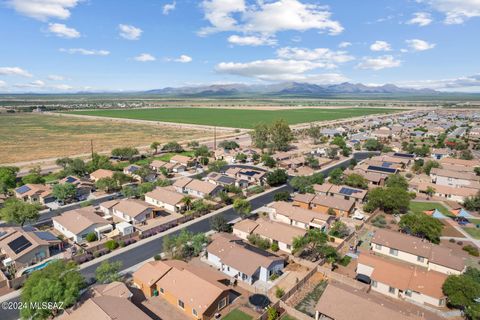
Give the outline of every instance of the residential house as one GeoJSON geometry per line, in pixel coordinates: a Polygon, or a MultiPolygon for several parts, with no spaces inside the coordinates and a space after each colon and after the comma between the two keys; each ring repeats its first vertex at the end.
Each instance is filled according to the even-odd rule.
{"type": "Polygon", "coordinates": [[[228,176],[232,177],[236,179],[242,183],[245,181],[250,185],[256,184],[257,185],[263,185],[265,180],[266,172],[261,170],[257,170],[246,168],[236,167],[226,169],[225,174],[228,176]]]}
{"type": "Polygon", "coordinates": [[[436,271],[441,273],[458,275],[464,272],[466,268],[464,258],[455,255],[452,250],[429,242],[416,237],[393,231],[382,229],[378,229],[371,241],[371,251],[406,262],[427,268],[429,270],[436,271]]]}
{"type": "Polygon", "coordinates": [[[205,181],[213,184],[223,186],[221,187],[236,186],[240,186],[237,182],[237,180],[233,177],[228,176],[220,173],[215,172],[211,172],[205,177],[205,181]]]}
{"type": "Polygon", "coordinates": [[[440,185],[432,183],[426,182],[421,182],[417,184],[410,184],[410,188],[412,191],[426,193],[431,187],[433,190],[433,195],[437,197],[441,197],[450,200],[459,202],[463,202],[468,197],[474,196],[478,193],[478,189],[459,187],[458,188],[449,186],[440,185]]]}
{"type": "Polygon", "coordinates": [[[310,204],[310,208],[315,211],[325,214],[329,214],[329,209],[333,209],[336,215],[340,217],[347,217],[353,213],[355,205],[355,201],[351,199],[348,200],[330,196],[318,195],[312,199],[310,204]]]}
{"type": "Polygon", "coordinates": [[[451,152],[448,148],[433,148],[431,152],[431,157],[436,160],[440,160],[442,159],[450,156],[451,152]]]}
{"type": "Polygon", "coordinates": [[[245,282],[251,285],[257,281],[267,282],[270,277],[283,269],[285,263],[284,259],[268,252],[257,248],[245,243],[239,238],[233,235],[224,233],[215,234],[212,242],[207,247],[207,259],[209,263],[213,265],[219,270],[231,277],[245,282]]]}
{"type": "Polygon", "coordinates": [[[194,160],[192,157],[176,154],[178,155],[174,155],[170,160],[170,163],[183,166],[186,168],[191,167],[193,163],[194,165],[194,160]]]}
{"type": "Polygon", "coordinates": [[[371,280],[371,289],[382,294],[395,298],[410,301],[419,304],[425,304],[443,308],[446,304],[446,297],[442,290],[443,284],[447,278],[446,274],[435,271],[422,267],[388,259],[369,253],[360,253],[356,273],[368,276],[371,280]]]}
{"type": "Polygon", "coordinates": [[[44,205],[51,202],[55,201],[55,197],[52,194],[52,187],[48,185],[38,184],[27,184],[22,186],[15,189],[14,192],[16,197],[26,202],[32,203],[36,203],[44,205]]]}
{"type": "Polygon", "coordinates": [[[316,312],[315,316],[315,320],[364,320],[368,317],[368,320],[419,320],[419,318],[407,315],[403,310],[392,309],[393,304],[387,304],[379,303],[365,292],[353,288],[339,283],[329,283],[315,307],[316,312]]]}
{"type": "Polygon", "coordinates": [[[77,243],[81,243],[85,241],[86,236],[90,233],[95,233],[99,240],[102,236],[102,235],[113,230],[112,225],[106,220],[96,214],[93,207],[87,207],[68,211],[58,216],[52,218],[54,228],[61,233],[67,238],[72,240],[77,243]]]}
{"type": "Polygon", "coordinates": [[[334,185],[329,183],[325,183],[321,185],[315,184],[313,187],[316,194],[321,195],[330,196],[341,199],[349,200],[353,199],[355,203],[363,203],[367,195],[367,191],[362,189],[352,187],[345,185],[334,185]]]}
{"type": "Polygon", "coordinates": [[[114,173],[113,171],[105,169],[99,169],[89,174],[90,179],[96,182],[101,179],[106,178],[112,178],[114,173]]]}
{"type": "Polygon", "coordinates": [[[302,237],[308,232],[304,229],[295,227],[282,223],[260,219],[255,221],[247,219],[245,219],[233,225],[233,234],[246,241],[250,235],[257,235],[264,239],[268,239],[272,243],[278,244],[280,250],[288,253],[292,253],[293,239],[297,237],[302,237]]]}
{"type": "Polygon", "coordinates": [[[153,261],[145,264],[133,273],[133,281],[136,286],[141,289],[146,296],[149,297],[159,295],[158,299],[163,299],[183,313],[190,319],[210,319],[230,303],[229,297],[230,291],[225,284],[229,281],[224,276],[220,277],[217,272],[208,267],[195,266],[179,260],[169,260],[165,261],[153,261]]]}
{"type": "Polygon", "coordinates": [[[454,187],[456,188],[463,187],[478,189],[480,190],[480,176],[478,176],[472,172],[462,172],[444,169],[442,168],[432,168],[430,172],[430,176],[433,183],[440,185],[454,187]]]}
{"type": "Polygon", "coordinates": [[[63,184],[68,183],[74,185],[76,188],[76,193],[75,198],[81,200],[86,200],[90,194],[95,188],[94,184],[91,181],[79,178],[75,176],[68,176],[60,180],[59,179],[59,184],[63,184]]]}
{"type": "MultiPolygon", "coordinates": [[[[290,203],[281,201],[272,203],[269,208],[271,209],[269,216],[270,220],[283,223],[306,230],[316,228],[326,232],[331,224],[335,219],[335,217],[317,212],[293,205],[290,203]]],[[[300,197],[305,195],[296,195],[300,197]]]]}
{"type": "Polygon", "coordinates": [[[187,194],[199,198],[204,198],[207,196],[214,196],[224,189],[222,186],[207,182],[195,179],[187,178],[183,178],[174,182],[173,186],[177,192],[187,194]]]}
{"type": "Polygon", "coordinates": [[[109,201],[100,205],[100,208],[104,213],[115,216],[121,219],[134,225],[142,224],[146,222],[146,220],[152,218],[152,207],[145,202],[139,200],[131,199],[123,199],[121,200],[115,200],[109,201]]]}
{"type": "Polygon", "coordinates": [[[41,261],[52,256],[60,251],[62,247],[62,241],[48,231],[39,231],[33,228],[11,227],[0,227],[0,260],[4,266],[14,265],[18,271],[22,267],[30,265],[41,261]]]}
{"type": "Polygon", "coordinates": [[[177,213],[182,212],[185,208],[183,201],[185,194],[179,193],[170,189],[162,187],[158,187],[152,191],[145,194],[145,202],[154,206],[162,208],[170,212],[177,213]]]}

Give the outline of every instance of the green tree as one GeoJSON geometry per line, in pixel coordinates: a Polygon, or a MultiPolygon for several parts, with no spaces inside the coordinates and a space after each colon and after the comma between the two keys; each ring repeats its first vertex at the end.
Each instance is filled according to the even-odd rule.
{"type": "Polygon", "coordinates": [[[223,215],[219,214],[220,215],[217,215],[212,218],[210,223],[212,230],[219,232],[231,232],[232,230],[231,224],[230,226],[228,223],[228,222],[223,215]]]}
{"type": "Polygon", "coordinates": [[[263,123],[259,123],[254,126],[253,131],[249,132],[252,140],[252,144],[256,147],[261,149],[263,154],[263,150],[268,146],[269,136],[269,128],[267,124],[263,123]]]}
{"type": "Polygon", "coordinates": [[[430,173],[431,169],[436,168],[440,168],[441,166],[439,165],[441,164],[436,161],[432,160],[428,160],[428,161],[424,163],[423,167],[423,171],[428,175],[430,175],[430,173]]]}
{"type": "Polygon", "coordinates": [[[96,268],[95,273],[95,277],[98,283],[103,284],[111,283],[112,282],[119,281],[121,278],[120,272],[122,265],[123,265],[121,261],[110,262],[107,260],[102,262],[100,266],[96,268]]]}
{"type": "Polygon", "coordinates": [[[343,174],[343,170],[340,168],[334,168],[329,174],[329,182],[336,185],[339,185],[343,183],[343,178],[342,180],[343,174]]]}
{"type": "Polygon", "coordinates": [[[27,175],[22,178],[22,183],[25,184],[41,184],[45,183],[45,180],[41,174],[41,170],[39,166],[36,167],[31,169],[27,175]]]}
{"type": "Polygon", "coordinates": [[[222,148],[226,150],[233,150],[239,148],[239,146],[237,142],[232,140],[224,140],[219,143],[218,147],[222,148]]]}
{"type": "Polygon", "coordinates": [[[131,147],[124,147],[122,148],[116,148],[111,151],[111,155],[114,156],[118,157],[122,159],[129,160],[129,161],[133,159],[133,157],[139,154],[139,153],[138,149],[131,147]]]}
{"type": "Polygon", "coordinates": [[[32,204],[24,202],[16,198],[11,198],[6,200],[2,209],[0,209],[0,215],[1,219],[9,223],[13,223],[18,224],[22,226],[28,222],[34,222],[38,220],[39,216],[39,210],[40,208],[38,204],[32,204]]]}
{"type": "Polygon", "coordinates": [[[175,153],[180,153],[184,151],[183,147],[177,142],[173,141],[172,141],[170,142],[169,142],[162,147],[162,150],[165,151],[175,153]]]}
{"type": "Polygon", "coordinates": [[[366,140],[363,147],[367,150],[370,151],[379,151],[383,149],[383,146],[378,140],[374,139],[370,139],[366,140]]]}
{"type": "Polygon", "coordinates": [[[293,134],[289,126],[286,121],[282,119],[283,120],[278,120],[273,122],[270,126],[269,130],[270,138],[271,145],[273,150],[285,151],[288,150],[290,143],[294,138],[293,134]]]}
{"type": "Polygon", "coordinates": [[[474,196],[472,196],[465,199],[463,204],[466,209],[472,211],[480,211],[480,191],[474,196]]]}
{"type": "Polygon", "coordinates": [[[19,170],[19,168],[15,167],[0,167],[0,192],[7,195],[8,189],[13,188],[16,186],[16,177],[19,170]]]}
{"type": "Polygon", "coordinates": [[[274,201],[289,201],[290,199],[290,193],[287,191],[281,191],[283,192],[278,192],[274,194],[274,201]]]}
{"type": "Polygon", "coordinates": [[[346,147],[346,143],[343,137],[341,136],[335,136],[330,144],[335,145],[342,149],[346,147]]]}
{"type": "Polygon", "coordinates": [[[193,201],[191,197],[189,196],[184,196],[181,201],[185,206],[187,211],[191,209],[192,203],[193,201]]]}
{"type": "Polygon", "coordinates": [[[247,156],[245,154],[241,153],[237,153],[236,157],[235,155],[235,160],[242,163],[245,163],[247,159],[247,156]]]}
{"type": "Polygon", "coordinates": [[[92,242],[97,240],[97,236],[96,233],[92,232],[91,232],[86,235],[85,240],[88,242],[92,242]]]}
{"type": "Polygon", "coordinates": [[[249,215],[252,210],[252,208],[250,202],[247,200],[238,198],[234,200],[233,207],[235,210],[239,215],[244,217],[249,215]]]}
{"type": "Polygon", "coordinates": [[[57,184],[53,186],[52,193],[58,200],[69,202],[67,201],[72,201],[76,195],[77,191],[76,186],[70,183],[65,183],[61,184],[57,184]]]}
{"type": "Polygon", "coordinates": [[[319,163],[318,159],[310,155],[308,156],[307,156],[305,160],[306,160],[308,166],[314,169],[318,168],[319,167],[319,163]]]}
{"type": "Polygon", "coordinates": [[[376,188],[370,191],[368,195],[368,201],[364,206],[364,210],[368,212],[372,212],[376,209],[380,209],[387,213],[396,214],[403,213],[407,212],[410,204],[410,195],[406,190],[398,188],[390,188],[376,188]]]}
{"type": "Polygon", "coordinates": [[[478,176],[480,176],[480,167],[475,167],[474,170],[475,174],[478,176]]]}
{"type": "Polygon", "coordinates": [[[111,162],[109,157],[104,155],[100,155],[94,152],[92,160],[87,163],[86,166],[88,172],[90,173],[95,171],[99,169],[102,169],[113,170],[113,166],[111,162]]]}
{"type": "Polygon", "coordinates": [[[270,168],[274,168],[276,165],[276,160],[275,162],[274,158],[267,154],[263,154],[261,158],[262,161],[264,165],[270,168]]]}
{"type": "Polygon", "coordinates": [[[216,160],[214,161],[209,163],[208,165],[209,171],[216,172],[220,172],[227,164],[227,162],[223,160],[216,160]]]}
{"type": "Polygon", "coordinates": [[[321,129],[319,126],[312,124],[311,123],[310,127],[307,132],[308,136],[312,139],[314,144],[319,144],[320,140],[322,136],[321,129]]]}
{"type": "Polygon", "coordinates": [[[343,238],[347,237],[350,233],[350,231],[346,224],[340,221],[335,221],[337,222],[334,222],[330,230],[329,234],[334,237],[340,238],[344,239],[343,238]]]}
{"type": "Polygon", "coordinates": [[[110,177],[106,177],[98,180],[95,184],[96,188],[104,191],[108,193],[112,192],[118,189],[119,188],[118,184],[116,180],[110,177]]]}
{"type": "Polygon", "coordinates": [[[351,173],[345,177],[344,182],[347,185],[356,188],[367,189],[368,187],[368,182],[362,175],[354,173],[351,173]]]}
{"type": "Polygon", "coordinates": [[[122,172],[117,172],[119,171],[115,172],[114,172],[112,177],[117,183],[120,186],[133,180],[128,176],[122,172]]]}
{"type": "Polygon", "coordinates": [[[155,141],[151,143],[150,148],[150,149],[155,152],[152,153],[157,154],[158,150],[159,146],[160,148],[160,143],[156,141],[155,141]]]}
{"type": "Polygon", "coordinates": [[[396,187],[404,190],[408,190],[408,181],[402,175],[398,174],[394,174],[389,176],[386,182],[386,186],[391,188],[395,188],[396,187]]]}
{"type": "Polygon", "coordinates": [[[56,260],[42,269],[31,273],[25,282],[21,294],[21,301],[27,306],[21,309],[20,314],[23,319],[38,319],[42,320],[56,316],[59,312],[59,309],[38,308],[32,307],[36,304],[56,302],[58,305],[63,304],[61,308],[65,309],[76,303],[80,296],[80,290],[86,285],[83,277],[78,270],[77,265],[73,262],[67,262],[63,260],[56,260]]]}
{"type": "Polygon", "coordinates": [[[273,171],[266,174],[266,182],[271,186],[278,186],[283,184],[287,182],[288,178],[288,175],[285,170],[281,169],[277,169],[273,171]]]}
{"type": "Polygon", "coordinates": [[[310,179],[310,177],[306,176],[294,176],[290,181],[290,185],[296,190],[300,193],[312,193],[314,192],[312,186],[313,185],[310,179]]]}
{"type": "Polygon", "coordinates": [[[273,306],[269,306],[267,309],[267,320],[274,320],[278,319],[280,315],[279,314],[277,310],[273,306]]]}
{"type": "Polygon", "coordinates": [[[480,295],[480,271],[469,266],[465,273],[460,275],[451,275],[447,278],[442,287],[443,293],[448,297],[448,301],[450,305],[463,310],[467,318],[473,320],[480,318],[480,305],[477,300],[480,295]]]}
{"type": "Polygon", "coordinates": [[[404,231],[419,237],[425,238],[434,243],[439,243],[441,234],[442,233],[443,225],[440,221],[432,217],[422,213],[415,213],[411,212],[402,216],[399,223],[399,227],[404,231]]]}
{"type": "Polygon", "coordinates": [[[431,197],[435,194],[436,190],[434,187],[430,186],[428,186],[425,192],[426,192],[426,194],[430,197],[431,197]]]}
{"type": "Polygon", "coordinates": [[[195,148],[194,155],[197,157],[209,157],[210,155],[210,151],[208,147],[209,146],[204,145],[198,146],[200,147],[195,148]]]}

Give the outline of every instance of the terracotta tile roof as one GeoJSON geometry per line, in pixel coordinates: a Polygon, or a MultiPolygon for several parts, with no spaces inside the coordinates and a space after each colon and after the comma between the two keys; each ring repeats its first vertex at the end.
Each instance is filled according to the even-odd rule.
{"type": "Polygon", "coordinates": [[[89,299],[64,319],[71,320],[83,320],[87,319],[104,320],[129,320],[133,319],[140,320],[149,320],[150,318],[131,302],[128,299],[110,296],[100,296],[89,299]]]}
{"type": "Polygon", "coordinates": [[[289,217],[290,219],[304,223],[309,223],[315,219],[327,222],[334,218],[326,214],[319,213],[319,212],[298,207],[286,202],[275,202],[270,206],[275,209],[276,213],[289,217]]]}
{"type": "Polygon", "coordinates": [[[93,225],[97,224],[106,225],[110,224],[109,222],[101,217],[95,213],[93,207],[82,208],[68,211],[58,216],[51,218],[56,221],[68,230],[74,234],[78,234],[93,225]]]}
{"type": "Polygon", "coordinates": [[[149,205],[146,203],[142,201],[130,199],[121,199],[113,208],[113,209],[129,216],[132,218],[134,218],[142,214],[146,211],[150,209],[149,205]]]}
{"type": "Polygon", "coordinates": [[[96,180],[102,179],[103,178],[112,177],[113,175],[113,171],[105,169],[99,169],[95,171],[91,173],[90,172],[90,177],[95,179],[96,180]]]}
{"type": "Polygon", "coordinates": [[[260,219],[257,220],[258,226],[254,229],[253,233],[257,234],[264,237],[284,243],[290,245],[292,245],[294,238],[303,236],[306,234],[306,230],[298,228],[284,224],[260,219]]]}
{"type": "Polygon", "coordinates": [[[312,201],[312,204],[324,206],[330,208],[338,209],[341,210],[346,211],[350,211],[354,205],[355,204],[354,200],[347,200],[334,197],[330,196],[321,195],[317,195],[312,201]]]}
{"type": "Polygon", "coordinates": [[[152,191],[145,194],[145,196],[170,205],[176,205],[181,202],[185,195],[165,188],[159,187],[158,187],[152,191]]]}

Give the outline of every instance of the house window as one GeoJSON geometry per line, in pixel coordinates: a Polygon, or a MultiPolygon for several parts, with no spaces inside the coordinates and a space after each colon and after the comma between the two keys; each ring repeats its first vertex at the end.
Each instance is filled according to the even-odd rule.
{"type": "Polygon", "coordinates": [[[377,287],[377,281],[373,280],[371,280],[371,286],[375,288],[377,287]]]}
{"type": "Polygon", "coordinates": [[[412,291],[410,290],[406,290],[405,293],[406,296],[411,297],[412,295],[412,291]]]}
{"type": "Polygon", "coordinates": [[[389,289],[389,293],[394,294],[395,294],[396,289],[395,288],[390,286],[389,289]]]}
{"type": "Polygon", "coordinates": [[[178,306],[183,309],[184,309],[184,302],[180,300],[178,300],[178,306]]]}
{"type": "Polygon", "coordinates": [[[291,245],[287,244],[286,246],[289,251],[291,249],[291,245]]]}
{"type": "Polygon", "coordinates": [[[417,257],[417,261],[421,263],[425,262],[424,261],[424,257],[418,256],[417,257]]]}
{"type": "Polygon", "coordinates": [[[230,267],[228,265],[227,267],[227,271],[230,271],[230,267]]]}
{"type": "Polygon", "coordinates": [[[389,252],[391,255],[398,256],[398,250],[396,249],[390,248],[389,252]]]}
{"type": "Polygon", "coordinates": [[[192,313],[196,318],[198,315],[196,310],[192,308],[192,313]]]}
{"type": "Polygon", "coordinates": [[[375,244],[375,249],[380,250],[382,249],[382,245],[378,244],[375,244]]]}
{"type": "Polygon", "coordinates": [[[218,306],[218,310],[219,310],[223,309],[226,305],[227,301],[226,303],[226,298],[223,298],[223,299],[219,301],[218,306]]]}
{"type": "Polygon", "coordinates": [[[160,288],[160,293],[163,294],[164,294],[164,288],[160,288]]]}

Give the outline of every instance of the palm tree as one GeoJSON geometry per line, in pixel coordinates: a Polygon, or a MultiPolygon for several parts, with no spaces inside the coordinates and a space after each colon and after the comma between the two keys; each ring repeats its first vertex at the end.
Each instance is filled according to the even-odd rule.
{"type": "Polygon", "coordinates": [[[429,186],[428,188],[427,186],[426,192],[429,197],[429,198],[433,196],[434,195],[436,191],[434,187],[429,186]]]}
{"type": "Polygon", "coordinates": [[[186,207],[187,211],[190,210],[192,202],[192,199],[188,196],[184,196],[186,197],[183,197],[181,201],[183,202],[186,207]]]}
{"type": "Polygon", "coordinates": [[[152,142],[151,146],[150,144],[150,149],[154,150],[154,154],[156,154],[158,150],[158,148],[160,145],[160,143],[155,141],[156,142],[152,142]]]}

